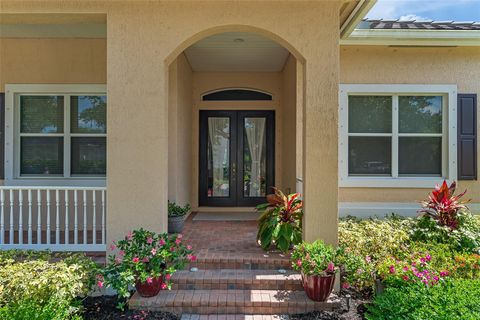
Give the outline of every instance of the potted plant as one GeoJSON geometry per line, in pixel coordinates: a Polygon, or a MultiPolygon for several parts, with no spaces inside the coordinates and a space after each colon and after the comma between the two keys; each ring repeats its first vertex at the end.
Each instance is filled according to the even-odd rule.
{"type": "Polygon", "coordinates": [[[184,223],[185,217],[190,211],[190,205],[186,203],[183,207],[173,202],[168,201],[168,233],[179,233],[183,232],[184,223]]]}
{"type": "MultiPolygon", "coordinates": [[[[108,256],[107,263],[102,273],[97,277],[99,287],[105,286],[110,286],[117,291],[119,297],[125,300],[130,296],[130,288],[134,286],[140,296],[149,297],[157,295],[161,289],[170,289],[171,285],[170,281],[172,274],[178,270],[183,268],[186,262],[196,260],[191,247],[183,243],[181,234],[169,236],[167,233],[160,234],[142,229],[138,229],[130,233],[123,239],[113,243],[110,248],[113,253],[108,256]]],[[[125,302],[121,302],[119,307],[123,308],[125,302]]]]}
{"type": "Polygon", "coordinates": [[[303,203],[299,193],[286,195],[277,188],[273,188],[275,193],[267,196],[267,203],[257,206],[256,209],[263,212],[259,219],[259,227],[257,235],[257,241],[259,241],[263,249],[267,250],[273,245],[284,252],[288,251],[293,245],[301,242],[302,236],[302,224],[301,226],[303,212],[302,207],[303,203]]]}
{"type": "Polygon", "coordinates": [[[312,243],[303,242],[295,247],[292,253],[292,264],[294,269],[301,272],[302,278],[302,284],[307,295],[311,300],[318,301],[324,301],[328,299],[333,289],[337,267],[335,262],[336,256],[336,250],[333,246],[325,244],[322,240],[318,240],[312,243]]]}

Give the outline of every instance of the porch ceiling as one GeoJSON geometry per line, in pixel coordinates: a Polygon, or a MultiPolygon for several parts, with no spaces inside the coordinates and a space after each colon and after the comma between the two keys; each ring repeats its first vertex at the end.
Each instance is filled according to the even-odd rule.
{"type": "Polygon", "coordinates": [[[186,56],[193,70],[203,72],[233,72],[237,71],[250,72],[277,72],[282,70],[290,52],[276,42],[257,34],[240,32],[229,32],[214,35],[203,39],[194,44],[185,50],[186,56]]]}

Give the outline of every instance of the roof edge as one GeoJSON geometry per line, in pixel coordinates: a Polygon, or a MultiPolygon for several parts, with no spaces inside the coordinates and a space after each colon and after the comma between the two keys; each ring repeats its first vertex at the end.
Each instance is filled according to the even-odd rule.
{"type": "Polygon", "coordinates": [[[352,11],[344,23],[340,26],[340,39],[344,39],[350,36],[350,34],[354,31],[356,27],[375,4],[376,4],[377,0],[361,0],[357,5],[352,11]]]}
{"type": "Polygon", "coordinates": [[[480,32],[475,30],[427,30],[383,29],[356,29],[351,33],[349,37],[340,41],[340,45],[387,45],[432,46],[480,46],[480,32]]]}

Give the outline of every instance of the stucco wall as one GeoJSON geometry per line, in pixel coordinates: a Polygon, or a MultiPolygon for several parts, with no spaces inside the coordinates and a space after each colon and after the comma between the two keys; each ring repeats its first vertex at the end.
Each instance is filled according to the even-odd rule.
{"type": "MultiPolygon", "coordinates": [[[[342,46],[340,52],[340,83],[389,84],[457,84],[459,93],[475,93],[480,95],[480,47],[420,48],[410,48],[367,46],[342,46]]],[[[340,188],[339,195],[339,201],[346,202],[375,202],[379,201],[392,202],[413,202],[423,199],[428,193],[429,189],[396,188],[340,188]]],[[[459,189],[468,189],[469,196],[473,202],[480,202],[480,181],[460,181],[459,189]]],[[[479,127],[480,131],[480,121],[478,121],[479,127]]]]}
{"type": "Polygon", "coordinates": [[[117,239],[133,228],[143,227],[164,232],[167,226],[166,206],[168,194],[168,156],[164,153],[168,148],[168,66],[189,45],[206,36],[221,32],[232,31],[255,32],[276,40],[301,60],[304,67],[304,96],[303,157],[305,213],[305,239],[312,240],[320,237],[329,242],[336,242],[338,182],[337,169],[337,117],[339,69],[339,18],[340,0],[304,2],[288,1],[274,3],[261,1],[155,1],[61,1],[57,0],[31,1],[3,0],[0,4],[3,13],[33,12],[66,13],[106,13],[108,34],[107,49],[107,85],[110,115],[107,120],[109,129],[107,169],[108,173],[107,236],[109,240],[117,239]],[[319,167],[318,159],[326,159],[319,167]]]}
{"type": "Polygon", "coordinates": [[[193,103],[192,98],[193,74],[190,66],[183,53],[174,61],[170,67],[169,95],[170,99],[169,106],[169,144],[168,153],[169,167],[168,176],[169,178],[168,191],[169,200],[174,201],[179,204],[183,205],[192,201],[191,197],[193,185],[192,184],[192,163],[193,159],[192,150],[192,113],[193,103]]]}
{"type": "MultiPolygon", "coordinates": [[[[282,177],[283,189],[294,193],[296,189],[296,164],[297,160],[296,145],[297,141],[296,136],[297,117],[296,102],[296,60],[291,54],[288,58],[282,73],[282,111],[283,113],[281,126],[283,134],[281,144],[283,145],[282,152],[282,165],[283,163],[282,177]]],[[[301,161],[301,157],[299,157],[298,161],[301,161]]]]}
{"type": "Polygon", "coordinates": [[[15,39],[0,38],[0,92],[4,92],[5,83],[16,84],[24,83],[31,84],[60,83],[66,84],[71,83],[106,84],[106,39],[15,39]]]}

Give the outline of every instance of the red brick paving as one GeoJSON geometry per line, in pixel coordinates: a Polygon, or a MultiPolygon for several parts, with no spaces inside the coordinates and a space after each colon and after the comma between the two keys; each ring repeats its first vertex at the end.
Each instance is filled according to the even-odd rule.
{"type": "Polygon", "coordinates": [[[196,272],[182,271],[177,273],[172,277],[173,289],[169,291],[163,291],[154,298],[142,298],[135,294],[130,301],[130,307],[136,309],[162,310],[185,315],[181,318],[188,320],[248,319],[253,320],[264,320],[281,319],[273,315],[301,313],[317,310],[332,310],[339,307],[339,300],[334,295],[326,302],[313,302],[305,295],[300,283],[300,276],[292,270],[288,256],[276,251],[264,252],[256,242],[257,221],[193,221],[191,216],[186,222],[184,233],[184,242],[191,244],[197,256],[197,262],[190,264],[200,269],[196,272]],[[279,268],[288,269],[285,274],[278,273],[279,268]]]}

